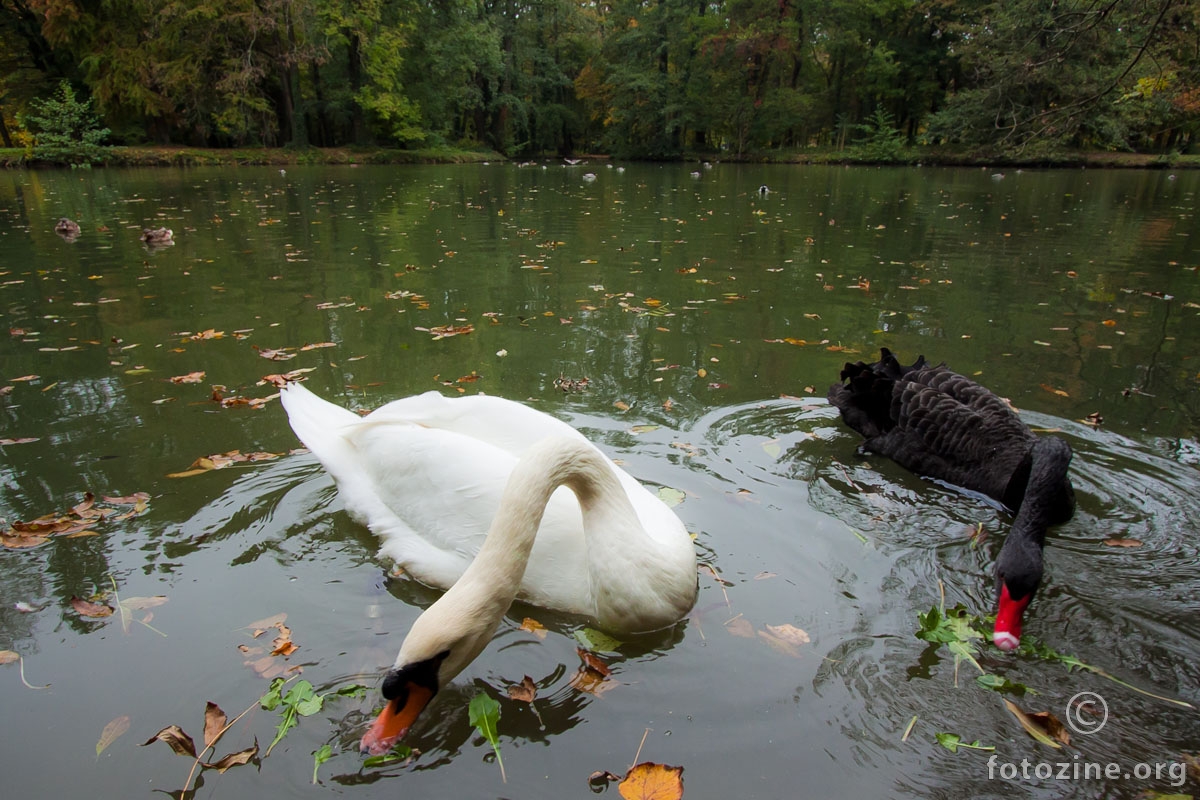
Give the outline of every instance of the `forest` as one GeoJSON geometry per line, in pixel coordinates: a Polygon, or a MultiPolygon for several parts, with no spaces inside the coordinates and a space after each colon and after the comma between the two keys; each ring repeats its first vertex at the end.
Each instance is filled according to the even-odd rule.
{"type": "Polygon", "coordinates": [[[1186,0],[415,0],[0,0],[0,144],[52,159],[98,161],[107,145],[176,145],[211,148],[290,147],[482,148],[512,158],[601,152],[623,158],[668,159],[699,153],[732,159],[817,148],[836,151],[851,145],[878,161],[894,160],[915,147],[971,153],[1027,156],[1066,150],[1175,154],[1194,152],[1200,116],[1200,3],[1186,0]]]}

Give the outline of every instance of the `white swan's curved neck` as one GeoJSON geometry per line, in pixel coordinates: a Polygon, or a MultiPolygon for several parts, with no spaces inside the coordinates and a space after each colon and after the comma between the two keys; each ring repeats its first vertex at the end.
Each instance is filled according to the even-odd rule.
{"type": "MultiPolygon", "coordinates": [[[[483,546],[458,581],[414,622],[397,659],[397,665],[411,662],[413,653],[449,652],[440,672],[443,682],[454,676],[483,650],[518,592],[546,505],[555,489],[565,484],[576,493],[584,513],[585,531],[596,525],[604,530],[603,539],[628,537],[629,525],[637,526],[637,516],[608,462],[590,444],[567,438],[550,438],[531,447],[513,469],[483,546]]],[[[623,595],[628,587],[621,586],[614,590],[623,595]]]]}
{"type": "Polygon", "coordinates": [[[602,455],[586,442],[565,438],[551,438],[538,443],[529,449],[515,466],[507,482],[484,544],[460,581],[488,580],[498,593],[511,591],[513,598],[517,594],[537,532],[550,497],[557,488],[565,485],[576,494],[583,514],[585,539],[592,550],[591,532],[601,530],[605,539],[624,539],[630,528],[639,528],[637,515],[614,472],[602,455]]]}

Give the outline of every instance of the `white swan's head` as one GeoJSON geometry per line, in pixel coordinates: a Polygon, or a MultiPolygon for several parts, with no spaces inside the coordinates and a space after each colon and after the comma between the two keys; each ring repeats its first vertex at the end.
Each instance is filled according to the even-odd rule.
{"type": "Polygon", "coordinates": [[[360,750],[373,755],[385,754],[401,739],[441,688],[445,686],[485,649],[512,600],[512,593],[498,603],[488,588],[488,581],[485,576],[482,580],[462,579],[415,620],[401,647],[395,663],[387,672],[382,687],[385,707],[361,739],[360,750]]]}
{"type": "Polygon", "coordinates": [[[440,688],[438,671],[448,653],[444,652],[431,658],[390,669],[384,679],[382,690],[385,701],[385,707],[361,739],[360,750],[371,755],[380,755],[389,751],[405,734],[440,688]]]}

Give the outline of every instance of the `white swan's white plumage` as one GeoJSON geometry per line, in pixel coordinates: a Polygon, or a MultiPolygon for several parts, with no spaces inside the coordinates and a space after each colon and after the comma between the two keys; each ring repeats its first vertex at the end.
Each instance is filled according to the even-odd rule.
{"type": "Polygon", "coordinates": [[[487,396],[448,399],[433,392],[389,403],[363,418],[320,399],[297,383],[282,388],[282,401],[294,431],[335,478],[348,510],[385,540],[380,553],[399,562],[418,579],[449,590],[415,620],[383,685],[386,706],[362,738],[361,749],[376,755],[387,751],[401,738],[440,688],[482,652],[516,596],[548,608],[588,615],[613,633],[655,630],[674,623],[688,613],[696,598],[696,557],[689,535],[674,513],[569,425],[517,403],[487,396]]]}
{"type": "Polygon", "coordinates": [[[570,425],[519,403],[485,395],[451,398],[432,392],[393,401],[363,417],[321,399],[297,383],[282,389],[282,401],[294,431],[334,477],[348,512],[382,538],[381,556],[395,561],[417,580],[445,589],[459,580],[483,544],[514,466],[530,447],[549,436],[577,442],[598,456],[591,467],[616,477],[612,492],[623,495],[629,515],[597,511],[587,534],[578,498],[564,485],[551,493],[523,571],[517,596],[538,606],[589,616],[614,634],[653,630],[675,622],[690,610],[696,591],[696,557],[689,535],[677,516],[663,502],[607,458],[570,425]]]}

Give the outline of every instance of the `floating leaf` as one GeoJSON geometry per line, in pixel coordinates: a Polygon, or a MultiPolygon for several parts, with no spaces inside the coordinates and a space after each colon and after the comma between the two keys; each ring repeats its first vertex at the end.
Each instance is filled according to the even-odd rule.
{"type": "Polygon", "coordinates": [[[206,767],[217,769],[219,773],[223,773],[234,766],[243,765],[250,762],[259,753],[259,746],[256,737],[254,743],[250,748],[227,755],[215,762],[211,763],[205,763],[206,767]]]}
{"type": "Polygon", "coordinates": [[[537,688],[536,685],[530,676],[526,675],[520,684],[516,684],[508,686],[508,693],[510,698],[514,700],[532,703],[536,697],[537,688]]]}
{"type": "Polygon", "coordinates": [[[210,701],[206,702],[204,733],[204,743],[206,748],[213,746],[219,738],[222,733],[227,721],[227,715],[214,703],[210,701]]]}
{"type": "Polygon", "coordinates": [[[811,639],[805,631],[789,624],[774,626],[769,624],[764,626],[764,630],[757,631],[757,635],[778,652],[793,657],[799,657],[801,653],[801,646],[811,643],[811,639]]]}
{"type": "MultiPolygon", "coordinates": [[[[1055,749],[1061,749],[1061,745],[1052,735],[1061,739],[1066,733],[1061,723],[1048,712],[1042,712],[1035,716],[1025,712],[1010,700],[1005,699],[1004,703],[1006,707],[1017,719],[1029,735],[1039,742],[1055,749]],[[1050,725],[1056,725],[1057,733],[1051,734],[1050,725]]],[[[1065,743],[1069,743],[1069,735],[1066,735],[1065,743]]]]}
{"type": "Polygon", "coordinates": [[[10,650],[0,650],[0,665],[2,665],[16,662],[20,660],[20,655],[14,651],[10,650]]]}
{"type": "Polygon", "coordinates": [[[106,605],[99,604],[84,600],[74,595],[70,601],[71,606],[81,615],[92,618],[101,618],[110,616],[114,613],[114,609],[106,605]]]}
{"type": "Polygon", "coordinates": [[[532,633],[540,639],[545,639],[548,632],[544,625],[533,619],[527,617],[523,619],[519,629],[532,633]]]}
{"type": "Polygon", "coordinates": [[[332,758],[333,754],[332,747],[326,744],[314,752],[314,763],[312,781],[314,785],[318,783],[317,775],[319,767],[324,763],[332,758]]]}
{"type": "Polygon", "coordinates": [[[975,681],[984,688],[999,692],[1008,692],[1022,696],[1027,693],[1032,694],[1037,694],[1033,690],[1021,683],[1009,680],[1010,679],[990,673],[977,676],[975,681]]]}
{"type": "Polygon", "coordinates": [[[254,345],[254,348],[261,357],[271,360],[279,361],[293,359],[297,353],[288,352],[289,348],[272,349],[268,348],[260,348],[254,345]]]}
{"type": "Polygon", "coordinates": [[[943,732],[935,734],[938,743],[951,752],[956,753],[959,748],[965,748],[984,751],[995,751],[994,746],[982,746],[979,740],[969,744],[961,740],[961,737],[956,734],[943,732]]]}
{"type": "Polygon", "coordinates": [[[141,745],[146,746],[157,740],[167,743],[176,754],[190,756],[196,759],[197,755],[193,741],[178,725],[169,725],[161,730],[141,745]]]}
{"type": "Polygon", "coordinates": [[[286,612],[282,612],[247,624],[241,627],[241,629],[248,629],[254,632],[252,635],[256,638],[268,629],[276,626],[285,622],[288,616],[286,612]]]}
{"type": "Polygon", "coordinates": [[[1104,539],[1103,544],[1107,546],[1114,547],[1131,548],[1143,546],[1143,541],[1132,538],[1115,538],[1104,539]]]}
{"type": "Polygon", "coordinates": [[[501,773],[502,781],[507,782],[499,745],[498,732],[498,723],[500,716],[500,707],[498,702],[486,694],[481,693],[472,698],[469,705],[469,721],[489,742],[494,750],[501,773]]]}
{"type": "Polygon", "coordinates": [[[663,486],[658,488],[657,495],[661,501],[669,507],[673,508],[683,503],[686,498],[686,492],[675,488],[663,486]]]}
{"type": "Polygon", "coordinates": [[[683,797],[682,767],[674,767],[656,763],[644,762],[633,767],[617,787],[623,800],[678,800],[683,797]]]}
{"type": "Polygon", "coordinates": [[[192,384],[201,383],[207,374],[203,371],[195,371],[184,375],[174,376],[169,379],[171,383],[178,384],[192,384]]]}
{"type": "Polygon", "coordinates": [[[412,749],[407,745],[400,743],[396,745],[387,753],[375,756],[370,756],[363,760],[363,766],[369,768],[384,766],[405,761],[411,758],[413,754],[412,749]]]}
{"type": "Polygon", "coordinates": [[[130,726],[130,718],[127,714],[112,719],[104,728],[96,745],[95,750],[97,757],[120,736],[127,732],[130,726]]]}
{"type": "Polygon", "coordinates": [[[597,652],[607,652],[616,653],[623,643],[607,634],[589,627],[585,627],[576,630],[573,635],[583,646],[589,650],[597,652]]]}
{"type": "Polygon", "coordinates": [[[583,661],[583,665],[572,679],[570,684],[577,690],[599,696],[618,685],[615,681],[607,680],[612,671],[597,655],[577,647],[577,653],[583,661]]]}
{"type": "Polygon", "coordinates": [[[724,624],[725,629],[733,635],[743,638],[755,638],[757,634],[753,624],[743,616],[740,615],[724,624]]]}

